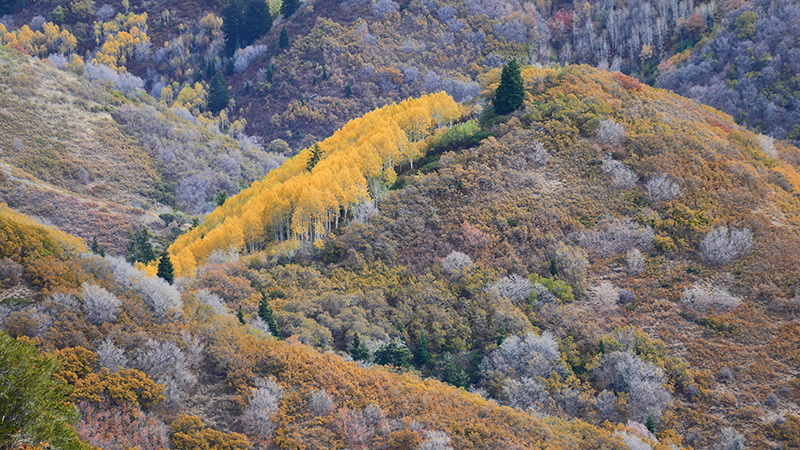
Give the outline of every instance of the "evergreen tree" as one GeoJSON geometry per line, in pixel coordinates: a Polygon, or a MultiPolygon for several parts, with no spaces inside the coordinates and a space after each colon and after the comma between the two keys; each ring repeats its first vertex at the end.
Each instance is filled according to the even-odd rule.
{"type": "Polygon", "coordinates": [[[496,91],[494,102],[494,107],[496,115],[506,115],[518,109],[523,103],[525,97],[524,82],[521,75],[520,67],[516,59],[513,59],[505,65],[502,71],[500,83],[496,91]]]}
{"type": "Polygon", "coordinates": [[[218,206],[223,206],[223,205],[227,199],[228,195],[226,190],[220,190],[216,196],[215,197],[215,201],[218,206]]]}
{"type": "Polygon", "coordinates": [[[361,341],[359,335],[355,332],[350,354],[354,361],[368,361],[370,357],[369,351],[363,341],[361,341]]]}
{"type": "Polygon", "coordinates": [[[424,331],[419,334],[417,345],[417,352],[415,357],[418,367],[425,366],[430,360],[430,356],[427,339],[424,331]]]}
{"type": "Polygon", "coordinates": [[[244,10],[245,6],[243,0],[231,0],[224,12],[223,29],[225,36],[225,48],[227,56],[231,56],[240,45],[242,38],[244,19],[244,10]]]}
{"type": "Polygon", "coordinates": [[[170,284],[173,284],[174,278],[174,268],[169,255],[165,250],[160,256],[157,271],[157,276],[165,280],[170,284]]]}
{"type": "Polygon", "coordinates": [[[318,143],[315,143],[311,150],[311,154],[307,163],[307,171],[311,171],[321,159],[322,155],[322,152],[320,148],[318,143]]]}
{"type": "Polygon", "coordinates": [[[352,89],[350,83],[347,83],[345,87],[345,96],[349,98],[350,97],[352,96],[352,89]]]}
{"type": "Polygon", "coordinates": [[[442,359],[441,378],[442,381],[458,387],[466,387],[469,383],[469,378],[464,370],[456,364],[455,359],[452,354],[446,353],[442,359]]]}
{"type": "Polygon", "coordinates": [[[241,32],[241,37],[242,45],[246,46],[251,44],[269,32],[272,25],[272,18],[269,12],[269,8],[264,0],[250,0],[246,6],[243,21],[243,26],[241,32]]]}
{"type": "Polygon", "coordinates": [[[392,341],[379,349],[375,352],[374,357],[375,363],[383,365],[393,365],[397,367],[411,367],[413,360],[413,356],[407,347],[403,344],[396,341],[392,341]]]}
{"type": "Polygon", "coordinates": [[[498,346],[502,345],[506,336],[506,330],[505,326],[504,321],[501,320],[500,324],[499,324],[497,341],[496,342],[498,346]]]}
{"type": "Polygon", "coordinates": [[[299,0],[283,0],[281,7],[281,14],[287,19],[293,15],[299,8],[300,4],[299,0]]]}
{"type": "Polygon", "coordinates": [[[136,262],[148,263],[156,258],[156,254],[150,242],[151,235],[144,225],[130,235],[130,240],[127,245],[126,260],[133,265],[136,262]]]}
{"type": "Polygon", "coordinates": [[[100,255],[102,257],[106,256],[105,255],[105,247],[99,245],[97,238],[97,236],[95,235],[92,242],[91,247],[91,251],[96,254],[100,255]]]}
{"type": "Polygon", "coordinates": [[[261,294],[261,300],[259,304],[259,308],[258,313],[259,317],[268,325],[270,332],[274,337],[279,339],[278,327],[275,319],[273,311],[269,304],[268,298],[263,291],[261,294]]]}
{"type": "Polygon", "coordinates": [[[237,318],[242,325],[246,324],[244,317],[243,311],[241,306],[240,306],[237,313],[237,318]]]}
{"type": "Polygon", "coordinates": [[[646,419],[645,426],[648,430],[649,431],[655,435],[656,431],[656,426],[655,419],[652,413],[649,413],[646,419]]]}
{"type": "Polygon", "coordinates": [[[279,47],[282,48],[288,48],[289,46],[289,38],[288,33],[285,26],[281,30],[279,38],[279,47]]]}
{"type": "Polygon", "coordinates": [[[217,72],[214,76],[209,87],[208,98],[208,110],[215,114],[219,113],[223,109],[227,106],[229,98],[228,95],[228,86],[221,72],[217,72]]]}

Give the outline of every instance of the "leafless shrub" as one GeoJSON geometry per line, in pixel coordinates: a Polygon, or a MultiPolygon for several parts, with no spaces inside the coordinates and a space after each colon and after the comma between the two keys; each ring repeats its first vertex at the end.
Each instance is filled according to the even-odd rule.
{"type": "Polygon", "coordinates": [[[619,294],[617,289],[611,282],[603,281],[602,283],[592,288],[591,291],[595,302],[603,309],[615,309],[619,300],[619,294]]]}
{"type": "Polygon", "coordinates": [[[682,191],[678,183],[670,179],[667,175],[662,173],[658,176],[653,178],[646,182],[645,187],[647,189],[648,195],[651,201],[664,201],[668,202],[682,196],[682,191]]]}
{"type": "Polygon", "coordinates": [[[441,261],[440,265],[443,271],[448,275],[453,276],[461,274],[463,270],[471,267],[474,264],[469,256],[461,252],[454,251],[441,261]]]}
{"type": "Polygon", "coordinates": [[[651,249],[655,233],[649,226],[639,224],[627,218],[613,218],[604,221],[596,228],[600,229],[584,232],[578,239],[580,246],[586,249],[591,255],[604,258],[630,251],[637,248],[642,249],[651,249]]]}
{"type": "Polygon", "coordinates": [[[216,249],[213,250],[207,259],[206,264],[212,264],[219,265],[231,262],[235,262],[239,260],[240,256],[238,249],[235,247],[230,247],[227,251],[216,249]]]}
{"type": "Polygon", "coordinates": [[[453,450],[449,445],[451,440],[447,433],[440,431],[427,431],[425,439],[419,446],[418,450],[453,450]]]}
{"type": "Polygon", "coordinates": [[[267,336],[273,336],[269,328],[268,324],[259,317],[256,318],[256,319],[249,323],[250,326],[259,331],[263,333],[267,336]]]}
{"type": "Polygon", "coordinates": [[[671,400],[671,395],[663,386],[666,380],[663,370],[651,363],[643,361],[630,351],[621,352],[617,351],[603,355],[600,366],[592,373],[603,387],[612,390],[617,393],[625,393],[629,395],[626,407],[629,418],[641,422],[645,421],[650,413],[656,418],[661,417],[664,410],[669,404],[671,400]]]}
{"type": "Polygon", "coordinates": [[[251,64],[259,57],[266,53],[267,49],[266,45],[251,45],[237,50],[235,51],[234,58],[234,70],[239,74],[244,73],[251,64]]]}
{"type": "Polygon", "coordinates": [[[139,350],[131,365],[145,373],[158,383],[166,385],[164,393],[168,404],[175,406],[182,404],[186,390],[190,389],[197,383],[197,379],[190,369],[190,362],[181,348],[175,343],[168,341],[158,341],[150,339],[144,348],[139,350]]]}
{"type": "Polygon", "coordinates": [[[713,227],[700,243],[701,256],[709,263],[713,265],[722,265],[727,264],[740,257],[748,253],[752,247],[752,233],[747,227],[740,230],[731,228],[729,233],[728,227],[713,227]]]}
{"type": "Polygon", "coordinates": [[[135,290],[152,310],[157,319],[164,321],[179,318],[182,314],[182,303],[179,292],[166,281],[157,277],[151,277],[135,268],[120,258],[108,256],[104,259],[108,263],[115,279],[123,288],[135,290]]]}
{"type": "Polygon", "coordinates": [[[371,10],[373,14],[377,16],[384,17],[390,14],[399,10],[399,4],[391,0],[376,0],[373,4],[371,10]]]}
{"type": "Polygon", "coordinates": [[[356,223],[365,224],[369,219],[371,217],[375,215],[379,212],[377,207],[372,200],[367,199],[354,206],[352,209],[353,219],[356,223]]]}
{"type": "Polygon", "coordinates": [[[123,350],[115,346],[110,337],[104,340],[97,348],[98,363],[101,367],[109,369],[112,373],[122,368],[124,369],[128,364],[128,359],[125,355],[123,350]]]}
{"type": "Polygon", "coordinates": [[[550,161],[551,157],[545,148],[543,143],[539,141],[533,141],[532,150],[527,156],[530,161],[540,166],[545,166],[550,161]]]}
{"type": "Polygon", "coordinates": [[[550,397],[549,393],[543,384],[534,378],[524,377],[520,380],[512,379],[507,379],[503,384],[503,393],[506,404],[514,408],[518,408],[524,410],[532,410],[536,412],[544,412],[544,406],[550,397]]]}
{"type": "Polygon", "coordinates": [[[602,169],[604,173],[611,176],[613,186],[618,189],[625,190],[633,189],[638,181],[638,176],[621,162],[607,156],[602,160],[602,169]]]}
{"type": "Polygon", "coordinates": [[[769,157],[774,159],[778,157],[778,152],[775,146],[773,138],[765,135],[759,135],[759,143],[761,148],[769,157]]]}
{"type": "Polygon", "coordinates": [[[692,309],[700,313],[715,312],[728,313],[734,311],[741,303],[741,299],[732,295],[728,291],[723,288],[712,288],[695,287],[685,289],[681,299],[682,303],[688,308],[692,309]]]}
{"type": "Polygon", "coordinates": [[[517,274],[512,274],[509,276],[503,277],[496,282],[489,285],[486,289],[493,295],[500,298],[505,298],[517,304],[525,304],[528,300],[528,296],[533,289],[533,285],[528,279],[517,274]]]}
{"type": "Polygon", "coordinates": [[[187,364],[189,368],[194,370],[198,369],[203,358],[203,354],[204,346],[198,337],[192,335],[188,330],[181,330],[181,339],[184,345],[187,364]]]}
{"type": "Polygon", "coordinates": [[[112,17],[114,17],[115,13],[115,9],[107,4],[105,4],[95,12],[98,19],[102,22],[108,21],[112,17]]]}
{"type": "Polygon", "coordinates": [[[201,289],[195,293],[196,299],[201,302],[208,306],[215,311],[216,314],[221,315],[226,315],[230,313],[222,298],[216,295],[205,289],[201,289]]]}
{"type": "Polygon", "coordinates": [[[507,337],[499,348],[488,355],[480,364],[481,372],[485,375],[492,375],[491,372],[495,372],[503,378],[511,377],[519,379],[525,378],[548,377],[553,372],[566,373],[561,357],[556,340],[550,332],[546,332],[539,336],[529,331],[524,339],[514,336],[507,337]]]}
{"type": "Polygon", "coordinates": [[[745,450],[745,440],[743,436],[732,428],[728,427],[721,430],[720,442],[716,448],[720,450],[745,450]]]}
{"type": "Polygon", "coordinates": [[[315,392],[310,397],[308,405],[309,410],[315,417],[326,417],[334,410],[335,404],[330,395],[323,389],[315,392]]]}
{"type": "Polygon", "coordinates": [[[119,313],[121,302],[117,297],[103,288],[89,283],[84,283],[82,287],[83,310],[88,320],[97,325],[114,321],[119,313]]]}
{"type": "Polygon", "coordinates": [[[616,432],[614,436],[619,436],[628,447],[631,450],[652,450],[652,446],[651,446],[643,440],[637,436],[626,432],[616,432]]]}
{"type": "Polygon", "coordinates": [[[601,145],[605,145],[620,146],[624,141],[626,134],[624,127],[616,122],[612,119],[604,119],[599,126],[596,133],[596,138],[601,145]]]}
{"type": "Polygon", "coordinates": [[[646,260],[644,256],[638,249],[635,248],[628,251],[626,255],[626,260],[628,268],[629,273],[636,274],[642,273],[646,267],[646,260]]]}
{"type": "Polygon", "coordinates": [[[284,396],[284,390],[273,377],[267,380],[258,379],[253,393],[253,397],[248,405],[243,412],[242,419],[245,431],[249,435],[263,442],[269,440],[275,429],[275,425],[270,416],[279,410],[280,402],[284,396]]]}

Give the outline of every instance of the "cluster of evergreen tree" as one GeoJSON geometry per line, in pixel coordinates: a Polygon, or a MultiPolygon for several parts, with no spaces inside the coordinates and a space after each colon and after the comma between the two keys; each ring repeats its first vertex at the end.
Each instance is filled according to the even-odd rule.
{"type": "Polygon", "coordinates": [[[226,52],[231,56],[237,48],[246,46],[251,44],[270,31],[272,24],[272,18],[269,11],[269,7],[264,0],[250,0],[248,3],[243,0],[232,0],[228,5],[224,13],[223,29],[225,33],[226,52]]]}

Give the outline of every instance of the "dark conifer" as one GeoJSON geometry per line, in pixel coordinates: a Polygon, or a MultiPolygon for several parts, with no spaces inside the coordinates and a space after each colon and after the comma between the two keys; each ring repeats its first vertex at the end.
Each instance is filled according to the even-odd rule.
{"type": "Polygon", "coordinates": [[[279,38],[279,47],[282,48],[288,48],[289,46],[289,38],[288,33],[285,26],[281,30],[279,38]]]}
{"type": "Polygon", "coordinates": [[[513,59],[504,66],[501,76],[500,84],[497,89],[494,104],[495,113],[499,115],[505,115],[510,113],[522,106],[525,97],[524,82],[521,75],[520,67],[516,59],[513,59]]]}
{"type": "Polygon", "coordinates": [[[214,76],[209,87],[208,100],[208,110],[215,114],[219,113],[223,109],[227,106],[229,98],[228,95],[228,86],[221,72],[217,72],[214,76]]]}
{"type": "Polygon", "coordinates": [[[244,317],[243,311],[241,306],[240,306],[237,313],[237,317],[240,323],[243,325],[246,323],[244,317]]]}
{"type": "Polygon", "coordinates": [[[351,356],[354,361],[368,361],[370,357],[369,351],[364,343],[360,339],[358,333],[354,334],[353,342],[351,350],[351,356]]]}
{"type": "Polygon", "coordinates": [[[243,0],[231,0],[224,12],[223,30],[225,34],[225,49],[228,56],[232,55],[239,46],[242,40],[242,36],[244,20],[244,11],[245,5],[243,0]]]}
{"type": "Polygon", "coordinates": [[[299,0],[283,0],[281,7],[281,14],[287,19],[293,15],[299,8],[300,4],[299,0]]]}
{"type": "Polygon", "coordinates": [[[259,308],[258,313],[259,317],[266,323],[269,328],[270,332],[275,338],[279,338],[278,329],[277,324],[274,317],[273,311],[270,305],[266,295],[263,291],[261,294],[261,300],[259,304],[259,308]]]}
{"type": "Polygon", "coordinates": [[[126,260],[133,265],[136,262],[148,263],[156,258],[156,254],[150,242],[151,233],[143,226],[134,232],[131,232],[130,239],[127,245],[126,260]]]}
{"type": "Polygon", "coordinates": [[[174,278],[174,268],[169,255],[165,250],[161,255],[159,261],[157,271],[157,276],[167,281],[168,283],[173,284],[174,278]]]}
{"type": "Polygon", "coordinates": [[[418,368],[424,366],[430,361],[430,356],[427,339],[425,333],[421,332],[418,339],[417,346],[417,352],[415,356],[418,368]]]}
{"type": "Polygon", "coordinates": [[[243,25],[241,35],[242,45],[246,46],[251,44],[263,36],[270,31],[272,24],[272,18],[269,12],[268,6],[264,0],[252,0],[247,3],[243,20],[243,25]]]}
{"type": "Polygon", "coordinates": [[[307,171],[311,171],[321,159],[322,155],[322,152],[320,148],[318,143],[315,143],[311,150],[311,154],[307,163],[307,171]]]}

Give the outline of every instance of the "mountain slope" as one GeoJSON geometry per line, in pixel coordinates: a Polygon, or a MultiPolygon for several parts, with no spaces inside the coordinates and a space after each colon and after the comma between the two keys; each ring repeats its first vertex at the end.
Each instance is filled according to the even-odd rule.
{"type": "MultiPolygon", "coordinates": [[[[603,368],[610,348],[627,348],[666,372],[671,407],[654,417],[661,437],[677,431],[691,446],[710,446],[722,428],[733,425],[754,448],[767,448],[775,437],[776,419],[797,410],[796,352],[787,350],[798,334],[797,275],[800,264],[798,249],[797,148],[746,131],[725,114],[661,90],[649,88],[624,75],[606,73],[581,65],[558,69],[524,68],[527,98],[522,110],[511,116],[458,124],[451,131],[472,130],[455,141],[442,134],[430,141],[428,155],[413,169],[395,166],[399,176],[387,198],[370,191],[379,208],[366,222],[345,211],[336,220],[347,225],[313,246],[293,247],[264,233],[273,243],[247,260],[256,284],[276,293],[273,301],[281,333],[319,347],[347,351],[356,332],[376,350],[390,339],[401,338],[416,356],[424,345],[435,362],[417,365],[454,383],[475,383],[506,404],[525,405],[549,414],[599,419],[646,421],[632,409],[610,416],[603,409],[603,368]],[[535,402],[517,397],[515,375],[490,373],[487,358],[496,358],[505,334],[524,336],[533,327],[553,333],[569,367],[546,386],[549,393],[535,402]],[[570,388],[587,394],[577,405],[569,402],[570,388]],[[648,333],[655,341],[631,333],[630,324],[648,333]],[[305,269],[286,262],[314,266],[305,269]],[[469,143],[489,135],[478,145],[469,143]]],[[[486,94],[490,93],[500,77],[497,70],[481,78],[486,94]]],[[[255,303],[243,302],[245,312],[254,311],[255,303]]]]}
{"type": "MultiPolygon", "coordinates": [[[[158,215],[180,208],[191,213],[201,213],[211,208],[211,200],[221,189],[233,194],[243,185],[263,175],[283,161],[283,156],[266,153],[233,126],[229,131],[240,140],[221,134],[216,123],[201,124],[180,106],[171,110],[132,90],[129,97],[114,88],[124,89],[125,77],[80,64],[76,66],[81,75],[57,69],[47,61],[36,61],[4,46],[0,50],[0,65],[2,72],[2,118],[0,122],[2,174],[2,199],[11,205],[89,240],[97,236],[100,243],[116,253],[123,251],[130,227],[147,224],[162,234],[170,233],[169,223],[160,225],[158,215]]],[[[178,215],[183,222],[190,220],[178,215]]]]}

